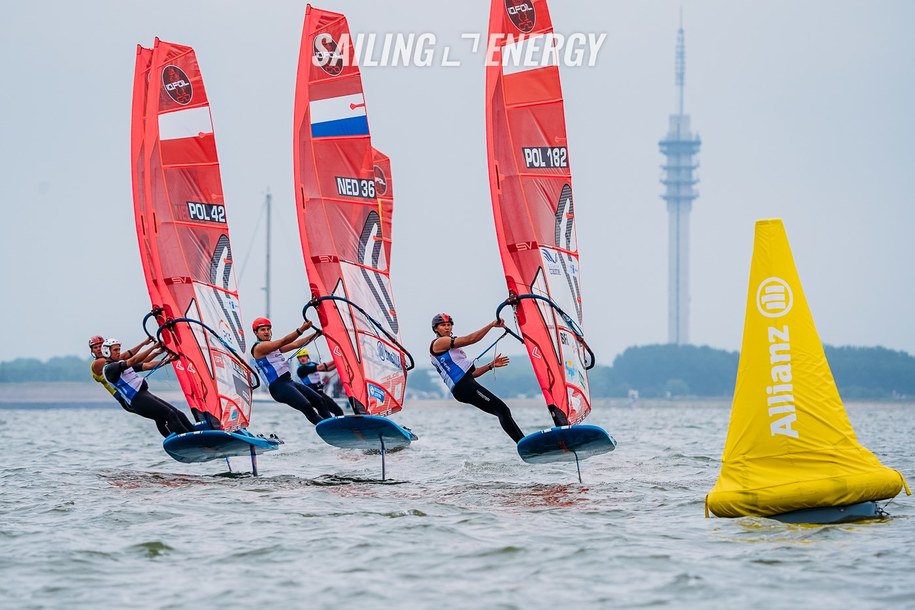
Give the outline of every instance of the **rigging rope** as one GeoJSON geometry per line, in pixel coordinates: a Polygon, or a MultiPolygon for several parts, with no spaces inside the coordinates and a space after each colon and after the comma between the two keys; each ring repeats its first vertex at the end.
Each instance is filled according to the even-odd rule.
{"type": "Polygon", "coordinates": [[[246,267],[250,259],[250,256],[260,224],[264,216],[267,205],[266,198],[261,210],[259,216],[252,232],[252,237],[240,269],[238,277],[238,282],[243,278],[246,267]]]}

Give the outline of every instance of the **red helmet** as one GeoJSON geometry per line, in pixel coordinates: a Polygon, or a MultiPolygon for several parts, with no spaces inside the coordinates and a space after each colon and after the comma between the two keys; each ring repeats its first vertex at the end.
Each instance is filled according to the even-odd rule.
{"type": "Polygon", "coordinates": [[[432,325],[433,331],[439,324],[448,323],[453,323],[453,318],[448,314],[444,313],[440,313],[435,315],[432,320],[432,325]]]}
{"type": "Polygon", "coordinates": [[[100,336],[93,336],[89,339],[88,344],[90,348],[103,343],[104,342],[104,338],[100,336]]]}
{"type": "Polygon", "coordinates": [[[268,319],[263,317],[259,317],[253,321],[252,326],[253,331],[257,331],[261,327],[265,326],[272,327],[272,322],[268,319]]]}

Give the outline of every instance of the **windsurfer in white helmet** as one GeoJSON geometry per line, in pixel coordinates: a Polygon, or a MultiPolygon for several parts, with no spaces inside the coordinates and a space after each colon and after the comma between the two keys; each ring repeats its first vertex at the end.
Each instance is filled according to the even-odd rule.
{"type": "Polygon", "coordinates": [[[139,373],[152,370],[175,359],[171,354],[159,360],[155,359],[165,351],[158,343],[125,359],[120,349],[120,343],[117,339],[109,338],[102,343],[100,351],[107,363],[103,369],[103,374],[107,381],[113,385],[128,404],[127,410],[143,417],[154,420],[160,433],[164,438],[173,433],[180,434],[193,431],[194,427],[186,415],[178,409],[149,391],[147,382],[139,373]]]}
{"type": "MultiPolygon", "coordinates": [[[[90,365],[90,369],[93,379],[104,387],[117,401],[125,410],[131,411],[129,404],[121,394],[103,375],[103,369],[107,361],[101,352],[101,347],[105,340],[102,336],[94,336],[89,339],[88,344],[93,360],[90,365]]],[[[137,353],[145,346],[152,343],[154,339],[148,338],[133,348],[122,352],[122,356],[131,357],[137,353]]]]}
{"type": "Polygon", "coordinates": [[[272,340],[272,324],[269,319],[261,317],[254,320],[252,326],[256,339],[251,349],[251,353],[259,370],[268,383],[268,390],[272,398],[278,402],[288,405],[303,413],[310,422],[316,425],[324,419],[343,414],[343,410],[331,400],[332,407],[323,400],[318,392],[292,380],[289,365],[283,353],[299,349],[317,337],[320,333],[316,332],[306,337],[301,336],[313,324],[308,320],[294,331],[276,340],[272,340]]]}
{"type": "Polygon", "coordinates": [[[436,337],[430,345],[431,362],[442,377],[455,399],[466,404],[470,404],[487,413],[497,416],[504,431],[517,443],[525,436],[512,417],[509,407],[495,395],[477,382],[476,378],[496,368],[507,366],[510,359],[498,353],[493,360],[479,368],[475,367],[472,361],[461,348],[474,344],[483,339],[491,329],[504,327],[504,322],[498,319],[478,330],[465,336],[456,336],[452,333],[453,327],[453,319],[449,314],[441,313],[434,316],[431,323],[436,337]]]}

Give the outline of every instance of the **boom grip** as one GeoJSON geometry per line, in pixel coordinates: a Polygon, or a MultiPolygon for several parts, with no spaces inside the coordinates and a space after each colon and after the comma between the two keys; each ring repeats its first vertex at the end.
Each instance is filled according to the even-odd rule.
{"type": "MultiPolygon", "coordinates": [[[[593,352],[585,340],[580,326],[564,311],[554,302],[547,297],[536,294],[524,294],[511,296],[500,304],[496,311],[496,317],[501,320],[500,315],[502,309],[509,305],[515,306],[523,299],[539,300],[545,302],[560,315],[567,325],[572,331],[576,338],[586,351],[589,357],[585,365],[585,370],[590,370],[595,366],[596,360],[593,352]]],[[[517,334],[509,330],[508,332],[518,339],[523,341],[517,334]]]]}
{"type": "Polygon", "coordinates": [[[307,313],[309,308],[316,307],[321,302],[328,300],[339,301],[346,303],[358,311],[370,321],[375,328],[379,331],[405,355],[409,360],[409,365],[403,368],[406,373],[411,370],[416,366],[412,356],[400,342],[393,336],[376,320],[358,305],[346,298],[333,295],[328,296],[316,297],[312,298],[304,307],[302,313],[304,319],[308,322],[307,313]]]}
{"type": "Polygon", "coordinates": [[[252,390],[258,389],[261,385],[260,377],[228,343],[213,329],[201,321],[191,318],[177,318],[160,325],[157,331],[156,338],[161,344],[161,334],[164,329],[172,327],[177,323],[196,324],[202,327],[220,343],[233,357],[241,366],[247,370],[256,383],[251,386],[252,390]]]}

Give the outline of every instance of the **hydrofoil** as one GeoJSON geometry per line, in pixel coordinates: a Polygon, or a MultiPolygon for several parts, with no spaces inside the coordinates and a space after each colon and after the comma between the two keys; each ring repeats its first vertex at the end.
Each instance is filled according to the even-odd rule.
{"type": "Polygon", "coordinates": [[[317,424],[316,431],[321,438],[330,445],[341,448],[371,450],[380,451],[382,458],[382,480],[385,480],[385,455],[387,451],[401,449],[410,445],[412,441],[418,440],[418,437],[409,430],[384,417],[371,415],[345,415],[323,420],[317,424]]]}
{"type": "Polygon", "coordinates": [[[538,464],[575,461],[578,471],[579,482],[581,482],[580,460],[614,450],[617,444],[614,438],[599,426],[584,424],[548,428],[528,435],[518,442],[517,449],[522,460],[528,463],[538,464]]]}

